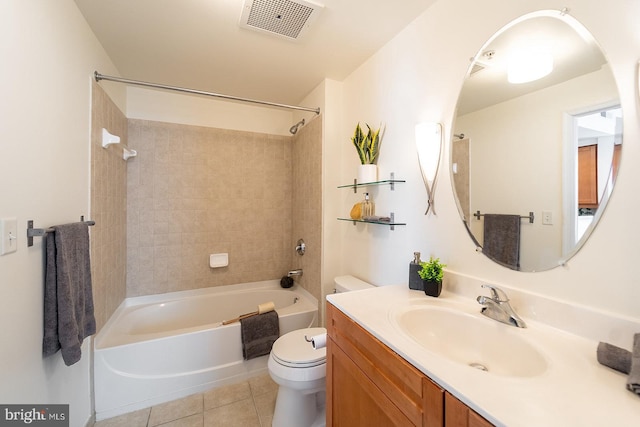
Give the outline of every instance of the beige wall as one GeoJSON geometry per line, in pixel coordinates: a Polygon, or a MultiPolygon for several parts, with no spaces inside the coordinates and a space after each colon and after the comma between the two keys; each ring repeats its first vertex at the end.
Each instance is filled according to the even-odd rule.
{"type": "Polygon", "coordinates": [[[291,245],[292,215],[292,158],[291,137],[140,120],[129,120],[129,146],[138,151],[137,157],[129,161],[128,182],[127,296],[135,296],[280,278],[290,269],[293,250],[291,245]],[[229,253],[229,267],[213,269],[209,267],[209,253],[229,253]]]}
{"type": "Polygon", "coordinates": [[[92,85],[91,162],[91,217],[96,223],[91,229],[91,243],[92,277],[95,313],[98,332],[126,296],[126,212],[127,164],[123,157],[123,146],[127,146],[127,119],[100,86],[95,81],[92,85]],[[105,148],[102,147],[102,131],[103,127],[109,132],[120,137],[120,144],[112,144],[105,148]]]}

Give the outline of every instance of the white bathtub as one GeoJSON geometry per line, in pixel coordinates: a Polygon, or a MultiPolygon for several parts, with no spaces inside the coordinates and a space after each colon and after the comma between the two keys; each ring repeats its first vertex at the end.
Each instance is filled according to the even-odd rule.
{"type": "Polygon", "coordinates": [[[125,299],[96,337],[94,343],[94,378],[96,419],[100,420],[182,397],[218,386],[241,380],[267,370],[267,355],[247,361],[243,361],[239,322],[222,326],[222,321],[234,318],[241,314],[256,311],[258,304],[273,301],[279,316],[281,335],[293,330],[316,326],[318,322],[318,302],[312,295],[297,285],[289,289],[280,288],[278,280],[266,281],[125,299]]]}

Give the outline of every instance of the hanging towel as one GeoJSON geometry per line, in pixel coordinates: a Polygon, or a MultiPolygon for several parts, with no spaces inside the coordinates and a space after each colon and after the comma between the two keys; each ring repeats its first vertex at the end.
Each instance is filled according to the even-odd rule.
{"type": "Polygon", "coordinates": [[[92,291],[88,224],[83,222],[52,227],[55,231],[46,235],[46,254],[44,304],[44,322],[43,355],[48,356],[61,350],[64,363],[69,366],[79,361],[81,357],[81,345],[84,339],[96,332],[92,291]]]}
{"type": "Polygon", "coordinates": [[[489,214],[484,214],[484,236],[482,252],[495,261],[505,266],[518,270],[520,269],[519,259],[520,253],[520,224],[521,220],[519,215],[489,214]]]}
{"type": "Polygon", "coordinates": [[[243,353],[244,360],[247,360],[264,355],[269,354],[274,342],[279,338],[279,318],[276,311],[269,312],[241,319],[241,333],[243,353]]]}
{"type": "Polygon", "coordinates": [[[630,372],[627,381],[627,389],[639,395],[640,395],[640,333],[635,333],[634,338],[632,352],[630,372]]]}

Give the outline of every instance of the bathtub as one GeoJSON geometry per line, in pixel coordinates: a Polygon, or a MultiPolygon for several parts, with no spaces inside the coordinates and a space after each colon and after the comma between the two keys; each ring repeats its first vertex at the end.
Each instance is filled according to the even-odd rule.
{"type": "Polygon", "coordinates": [[[257,304],[273,301],[279,316],[280,335],[297,329],[318,326],[318,300],[298,285],[288,289],[280,288],[278,280],[267,281],[132,298],[126,298],[94,339],[94,383],[96,419],[100,420],[172,400],[215,387],[244,379],[262,372],[267,372],[267,355],[244,362],[243,357],[239,322],[222,326],[223,321],[257,310],[257,304]]]}

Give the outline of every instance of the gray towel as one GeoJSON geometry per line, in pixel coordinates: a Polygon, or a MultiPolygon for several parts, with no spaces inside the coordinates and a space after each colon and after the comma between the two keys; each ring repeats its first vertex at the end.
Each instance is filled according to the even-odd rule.
{"type": "Polygon", "coordinates": [[[510,268],[520,270],[519,260],[520,252],[520,225],[521,219],[519,215],[489,214],[484,214],[484,235],[482,252],[490,258],[499,263],[510,268]]]}
{"type": "Polygon", "coordinates": [[[49,356],[61,350],[64,363],[69,366],[79,361],[81,357],[81,345],[84,339],[96,332],[96,327],[92,294],[89,237],[88,225],[83,222],[54,226],[55,232],[46,234],[46,263],[45,272],[43,356],[49,356]]]}
{"type": "Polygon", "coordinates": [[[599,363],[603,365],[623,373],[630,374],[631,366],[632,353],[629,351],[605,342],[600,342],[597,348],[597,359],[599,363]]]}
{"type": "Polygon", "coordinates": [[[627,381],[627,388],[631,391],[639,395],[640,395],[640,333],[636,333],[634,336],[633,348],[632,349],[631,366],[629,374],[627,381]]]}
{"type": "Polygon", "coordinates": [[[247,360],[264,355],[269,354],[272,348],[273,344],[279,337],[279,318],[276,311],[269,312],[245,318],[240,320],[241,326],[241,333],[244,359],[247,360]]]}

